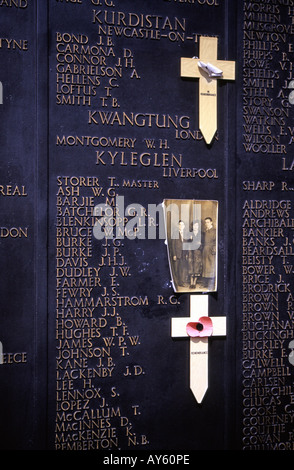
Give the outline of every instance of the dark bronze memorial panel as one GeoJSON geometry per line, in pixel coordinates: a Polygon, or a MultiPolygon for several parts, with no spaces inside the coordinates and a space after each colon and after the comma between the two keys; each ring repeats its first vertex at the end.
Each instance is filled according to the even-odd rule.
{"type": "Polygon", "coordinates": [[[0,114],[1,118],[0,245],[1,275],[0,324],[0,406],[1,450],[47,450],[54,454],[95,455],[103,463],[120,463],[120,456],[141,454],[152,463],[153,456],[173,455],[165,463],[191,463],[196,451],[254,451],[293,450],[294,306],[293,264],[294,246],[293,152],[294,138],[294,0],[136,0],[0,0],[0,114]]]}

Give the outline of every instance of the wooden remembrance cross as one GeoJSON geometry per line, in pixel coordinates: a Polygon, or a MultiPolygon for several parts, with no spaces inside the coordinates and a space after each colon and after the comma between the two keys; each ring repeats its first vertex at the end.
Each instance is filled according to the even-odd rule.
{"type": "Polygon", "coordinates": [[[188,78],[199,78],[199,127],[207,144],[211,142],[217,129],[217,79],[235,80],[235,61],[217,60],[217,51],[218,39],[215,37],[209,37],[201,36],[199,47],[199,58],[181,58],[181,76],[188,78]],[[203,65],[208,67],[201,67],[201,63],[203,65]]]}
{"type": "Polygon", "coordinates": [[[172,318],[171,329],[171,333],[172,337],[190,337],[190,388],[198,403],[201,403],[208,387],[208,336],[226,336],[226,317],[208,317],[208,295],[202,294],[195,294],[190,296],[190,318],[172,318]]]}

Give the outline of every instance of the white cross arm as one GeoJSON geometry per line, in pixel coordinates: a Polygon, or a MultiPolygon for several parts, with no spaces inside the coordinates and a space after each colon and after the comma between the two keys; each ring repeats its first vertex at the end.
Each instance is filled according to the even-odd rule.
{"type": "MultiPolygon", "coordinates": [[[[186,330],[187,323],[192,319],[188,317],[182,317],[180,318],[172,318],[171,325],[171,337],[188,337],[186,330]]],[[[212,336],[226,336],[226,317],[221,316],[219,317],[210,317],[213,323],[213,327],[212,336]]],[[[194,318],[191,320],[197,322],[200,318],[196,319],[194,318]]]]}

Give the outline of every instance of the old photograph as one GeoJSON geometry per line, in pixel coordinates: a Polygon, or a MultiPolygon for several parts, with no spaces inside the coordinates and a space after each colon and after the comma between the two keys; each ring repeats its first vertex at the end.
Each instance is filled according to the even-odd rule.
{"type": "Polygon", "coordinates": [[[218,202],[210,200],[180,200],[166,199],[163,204],[166,228],[168,259],[173,287],[176,292],[212,292],[217,290],[217,230],[218,202]]]}

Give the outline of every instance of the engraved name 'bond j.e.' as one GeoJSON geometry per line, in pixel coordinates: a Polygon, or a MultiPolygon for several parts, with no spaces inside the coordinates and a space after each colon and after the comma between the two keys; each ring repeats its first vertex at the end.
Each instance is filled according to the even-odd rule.
{"type": "Polygon", "coordinates": [[[210,144],[217,130],[217,79],[231,80],[235,80],[235,61],[217,60],[217,49],[218,41],[217,37],[207,37],[201,36],[199,43],[199,58],[181,58],[181,76],[187,78],[199,78],[199,127],[207,144],[210,144]]]}
{"type": "Polygon", "coordinates": [[[190,388],[198,403],[201,403],[208,387],[208,338],[211,336],[226,336],[226,317],[208,317],[208,303],[209,299],[208,295],[202,294],[195,294],[190,296],[190,318],[186,317],[178,318],[172,318],[171,327],[171,333],[172,337],[190,337],[190,388]]]}

